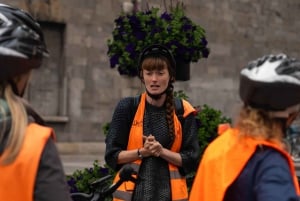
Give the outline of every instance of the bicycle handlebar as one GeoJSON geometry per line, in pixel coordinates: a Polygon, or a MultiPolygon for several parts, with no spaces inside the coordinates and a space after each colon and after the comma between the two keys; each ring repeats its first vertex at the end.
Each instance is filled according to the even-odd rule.
{"type": "Polygon", "coordinates": [[[108,188],[101,191],[101,193],[105,198],[108,195],[112,194],[122,183],[126,181],[130,181],[134,182],[137,180],[131,175],[136,174],[136,173],[132,167],[128,165],[124,165],[120,172],[119,177],[121,178],[114,184],[113,184],[109,187],[108,188]]]}
{"type": "Polygon", "coordinates": [[[134,182],[137,180],[132,176],[137,173],[136,172],[128,163],[121,168],[119,176],[121,178],[115,183],[104,189],[102,189],[98,191],[95,189],[100,188],[101,184],[102,184],[106,181],[112,177],[112,175],[108,175],[97,180],[90,184],[93,192],[89,194],[85,193],[72,193],[71,196],[73,200],[74,201],[93,201],[95,200],[100,201],[104,200],[104,198],[113,193],[122,183],[126,181],[130,181],[134,182]]]}

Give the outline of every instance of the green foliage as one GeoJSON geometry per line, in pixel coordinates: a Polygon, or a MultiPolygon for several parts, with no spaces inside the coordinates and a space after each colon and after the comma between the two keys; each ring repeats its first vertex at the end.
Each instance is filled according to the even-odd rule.
{"type": "Polygon", "coordinates": [[[221,111],[215,109],[205,104],[200,108],[200,110],[196,117],[198,125],[198,139],[201,153],[204,153],[203,152],[206,147],[212,140],[216,138],[218,134],[217,133],[218,125],[224,123],[231,123],[231,119],[227,118],[222,115],[221,111]]]}
{"type": "Polygon", "coordinates": [[[105,123],[102,128],[103,132],[104,135],[107,136],[109,129],[110,123],[105,123]]]}
{"type": "Polygon", "coordinates": [[[177,97],[183,99],[188,100],[189,97],[185,94],[183,90],[177,90],[179,91],[174,91],[174,95],[173,93],[174,97],[177,97]]]}
{"type": "Polygon", "coordinates": [[[137,64],[140,53],[145,47],[151,44],[162,44],[169,48],[173,54],[175,58],[179,58],[186,62],[196,62],[203,57],[207,58],[209,54],[209,50],[207,47],[207,42],[204,29],[200,26],[195,24],[192,20],[185,15],[183,4],[177,4],[167,12],[168,11],[163,12],[158,8],[151,8],[145,11],[139,11],[129,14],[121,13],[115,21],[115,27],[112,33],[112,38],[107,40],[108,50],[107,55],[109,56],[111,69],[117,67],[120,74],[122,75],[137,76],[137,64]]]}
{"type": "MultiPolygon", "coordinates": [[[[212,140],[216,138],[218,134],[217,133],[218,125],[224,123],[231,123],[231,119],[226,117],[222,115],[222,112],[211,107],[206,104],[205,103],[202,107],[200,106],[195,106],[195,107],[197,111],[197,116],[196,116],[198,131],[198,139],[201,153],[204,153],[203,152],[206,147],[212,140]]],[[[180,91],[174,91],[174,97],[178,97],[183,99],[188,100],[188,97],[183,90],[178,90],[180,91]]]]}
{"type": "MultiPolygon", "coordinates": [[[[79,192],[90,193],[91,191],[90,184],[98,179],[103,177],[107,175],[113,175],[115,174],[113,170],[108,167],[107,165],[101,166],[100,167],[99,161],[95,160],[93,164],[93,167],[87,168],[82,169],[84,170],[77,170],[71,175],[67,176],[67,181],[70,188],[70,193],[79,192]]],[[[107,182],[111,183],[113,181],[111,180],[107,182]]]]}

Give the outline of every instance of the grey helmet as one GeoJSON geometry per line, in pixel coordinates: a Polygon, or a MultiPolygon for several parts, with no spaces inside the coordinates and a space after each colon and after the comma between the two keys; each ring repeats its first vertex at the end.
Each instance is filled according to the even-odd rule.
{"type": "Polygon", "coordinates": [[[296,111],[299,111],[300,95],[300,61],[294,58],[290,58],[284,54],[279,54],[277,55],[267,55],[256,60],[250,62],[245,68],[241,70],[240,77],[240,84],[239,91],[241,99],[245,104],[255,108],[260,108],[266,110],[272,111],[274,116],[285,118],[290,114],[296,111]]]}
{"type": "Polygon", "coordinates": [[[26,72],[31,69],[40,67],[42,63],[42,59],[46,56],[48,56],[48,51],[44,40],[44,36],[40,26],[28,13],[23,10],[9,6],[4,4],[0,4],[0,62],[1,66],[0,81],[8,80],[17,75],[26,72]]]}

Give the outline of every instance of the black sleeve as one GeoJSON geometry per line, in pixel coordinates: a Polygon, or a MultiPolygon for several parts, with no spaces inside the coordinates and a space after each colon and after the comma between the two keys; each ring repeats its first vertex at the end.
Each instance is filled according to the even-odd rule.
{"type": "Polygon", "coordinates": [[[34,193],[34,201],[71,201],[69,190],[66,180],[66,176],[63,169],[62,163],[59,157],[59,154],[53,139],[50,138],[46,144],[41,157],[36,179],[34,193]]]}
{"type": "Polygon", "coordinates": [[[182,166],[180,169],[182,173],[187,174],[193,171],[195,171],[198,166],[199,161],[200,153],[199,141],[197,136],[198,134],[198,130],[195,117],[194,114],[190,114],[185,118],[183,128],[183,132],[182,145],[180,153],[182,158],[182,166]]]}
{"type": "Polygon", "coordinates": [[[112,169],[117,170],[121,167],[117,164],[118,153],[119,154],[122,150],[126,150],[131,126],[133,118],[134,118],[135,111],[133,111],[133,99],[132,97],[128,97],[121,100],[120,101],[117,105],[114,112],[110,126],[108,134],[105,141],[106,143],[105,161],[112,169]]]}

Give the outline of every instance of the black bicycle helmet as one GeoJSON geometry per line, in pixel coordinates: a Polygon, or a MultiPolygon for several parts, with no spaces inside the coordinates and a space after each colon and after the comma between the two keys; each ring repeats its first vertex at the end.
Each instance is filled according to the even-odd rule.
{"type": "Polygon", "coordinates": [[[4,4],[0,4],[0,61],[1,67],[0,80],[8,80],[17,75],[28,71],[33,68],[38,68],[42,64],[42,60],[44,56],[48,56],[48,51],[44,40],[44,36],[39,24],[26,12],[20,9],[9,6],[4,4]]]}
{"type": "Polygon", "coordinates": [[[138,73],[140,73],[142,67],[142,63],[145,58],[152,57],[166,57],[170,63],[171,67],[171,68],[173,72],[170,72],[172,76],[176,77],[175,76],[176,70],[176,63],[172,53],[171,52],[166,46],[158,44],[152,44],[154,45],[150,45],[145,48],[144,49],[140,55],[138,62],[138,73]]]}
{"type": "Polygon", "coordinates": [[[251,62],[241,71],[240,78],[240,86],[239,91],[241,99],[245,104],[255,108],[259,108],[272,111],[277,112],[277,116],[286,117],[291,113],[300,108],[297,106],[300,102],[300,60],[288,57],[284,54],[280,54],[276,55],[267,55],[251,62]]]}

